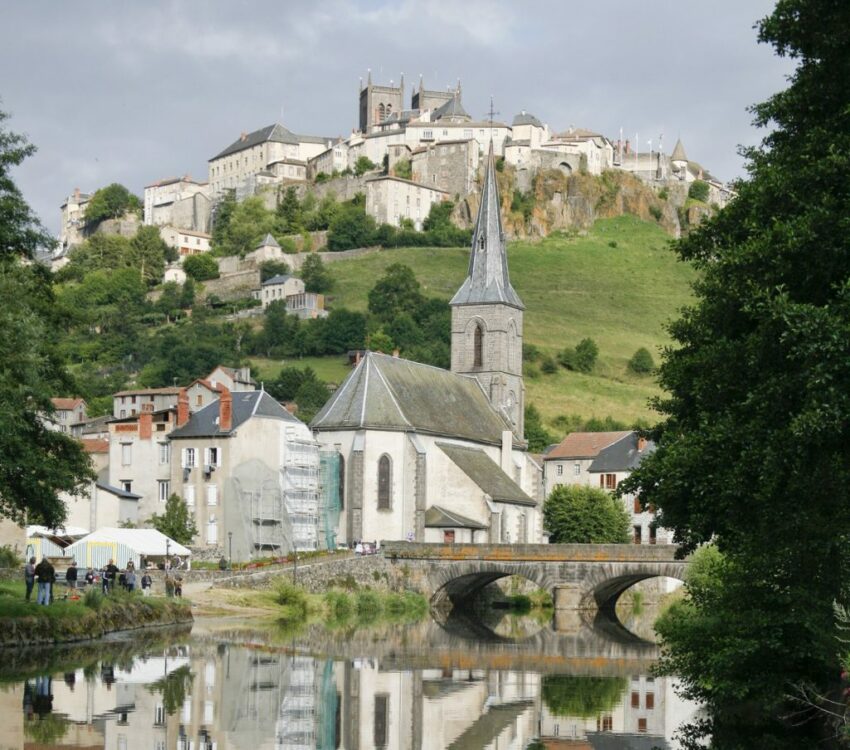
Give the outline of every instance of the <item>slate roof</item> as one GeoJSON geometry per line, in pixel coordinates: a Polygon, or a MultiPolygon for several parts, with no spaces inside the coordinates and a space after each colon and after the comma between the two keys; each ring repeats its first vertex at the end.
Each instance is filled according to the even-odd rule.
{"type": "Polygon", "coordinates": [[[680,161],[687,162],[688,160],[682,143],[680,137],[676,143],[671,156],[671,161],[680,161]]]}
{"type": "Polygon", "coordinates": [[[318,431],[372,429],[411,432],[463,439],[486,444],[501,445],[502,432],[512,429],[509,424],[496,412],[476,379],[431,366],[374,352],[366,352],[359,363],[311,422],[311,427],[318,431]]]}
{"type": "Polygon", "coordinates": [[[132,492],[126,491],[121,488],[110,485],[106,483],[99,482],[95,483],[98,488],[124,499],[139,500],[143,496],[132,492]]]}
{"type": "Polygon", "coordinates": [[[592,473],[633,471],[638,466],[645,456],[651,454],[656,449],[653,441],[646,441],[642,451],[638,451],[639,437],[636,432],[630,432],[624,437],[601,450],[589,467],[588,471],[592,473]]]}
{"type": "Polygon", "coordinates": [[[602,449],[623,438],[631,433],[627,431],[612,431],[610,432],[574,432],[569,434],[558,444],[545,452],[544,460],[577,458],[581,459],[594,458],[602,449]]]}
{"type": "Polygon", "coordinates": [[[452,461],[466,475],[486,494],[495,502],[507,503],[532,506],[536,506],[536,501],[525,493],[483,450],[449,443],[437,442],[438,446],[452,461]]]}
{"type": "Polygon", "coordinates": [[[524,111],[514,117],[512,124],[512,126],[532,125],[543,128],[543,124],[538,118],[531,114],[524,111]]]}
{"type": "Polygon", "coordinates": [[[435,121],[439,120],[444,117],[463,117],[471,120],[469,113],[468,115],[461,102],[459,94],[455,94],[452,98],[433,111],[431,119],[435,121]]]}
{"type": "Polygon", "coordinates": [[[220,402],[216,400],[194,414],[185,425],[172,431],[169,437],[173,439],[204,437],[230,436],[244,423],[253,417],[257,417],[292,422],[300,422],[265,391],[243,391],[232,393],[232,427],[230,431],[222,431],[218,423],[220,402]]]}
{"type": "Polygon", "coordinates": [[[500,201],[496,175],[493,146],[491,141],[481,201],[474,231],[467,278],[451,300],[450,305],[475,304],[504,304],[523,310],[525,306],[510,283],[507,260],[506,241],[500,214],[500,201]]]}
{"type": "Polygon", "coordinates": [[[283,275],[279,274],[268,279],[262,283],[262,286],[282,284],[288,280],[293,277],[287,274],[283,275]]]}
{"type": "Polygon", "coordinates": [[[210,161],[224,157],[261,144],[267,142],[278,142],[293,145],[297,145],[302,142],[317,143],[325,143],[331,140],[320,136],[313,136],[297,135],[279,123],[275,123],[250,133],[238,139],[214,157],[210,161]]]}
{"type": "Polygon", "coordinates": [[[476,530],[482,530],[488,527],[474,520],[436,505],[427,509],[425,513],[425,527],[434,528],[466,528],[476,530]]]}

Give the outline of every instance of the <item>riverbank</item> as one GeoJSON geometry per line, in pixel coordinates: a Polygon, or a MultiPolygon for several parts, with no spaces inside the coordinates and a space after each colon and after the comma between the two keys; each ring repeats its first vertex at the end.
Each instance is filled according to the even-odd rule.
{"type": "Polygon", "coordinates": [[[143,597],[139,594],[116,593],[104,597],[96,589],[78,600],[59,600],[46,607],[24,600],[23,584],[16,583],[2,583],[0,587],[0,648],[17,648],[92,640],[113,633],[153,627],[190,623],[193,619],[189,601],[156,597],[143,597]]]}

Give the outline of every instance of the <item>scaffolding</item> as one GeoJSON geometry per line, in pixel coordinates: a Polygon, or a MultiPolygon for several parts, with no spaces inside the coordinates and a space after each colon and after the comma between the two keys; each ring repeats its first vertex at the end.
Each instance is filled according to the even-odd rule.
{"type": "Polygon", "coordinates": [[[316,706],[317,691],[315,663],[311,657],[292,656],[289,660],[288,681],[282,693],[278,712],[275,745],[276,750],[316,750],[316,706]]]}
{"type": "Polygon", "coordinates": [[[340,516],[341,506],[339,494],[340,488],[339,476],[340,470],[340,455],[335,451],[320,451],[320,489],[318,509],[320,521],[319,533],[324,537],[323,541],[326,549],[333,550],[336,546],[336,532],[340,516]]]}
{"type": "Polygon", "coordinates": [[[286,427],[282,449],[283,453],[281,463],[282,469],[283,503],[291,530],[291,545],[297,551],[316,550],[319,546],[318,533],[319,479],[319,454],[318,445],[304,425],[299,427],[286,427]]]}

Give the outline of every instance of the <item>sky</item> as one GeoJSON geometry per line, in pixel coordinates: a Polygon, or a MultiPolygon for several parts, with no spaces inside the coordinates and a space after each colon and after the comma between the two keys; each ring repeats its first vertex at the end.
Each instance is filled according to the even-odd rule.
{"type": "Polygon", "coordinates": [[[141,196],[144,186],[162,178],[184,174],[206,180],[208,159],[245,133],[279,121],[296,133],[346,137],[357,124],[358,87],[371,68],[373,83],[397,82],[403,72],[406,84],[405,107],[421,73],[428,89],[444,89],[461,79],[464,107],[475,117],[485,118],[493,96],[498,119],[509,122],[521,109],[534,114],[557,132],[573,126],[591,129],[616,139],[621,131],[647,151],[650,138],[656,151],[661,134],[667,154],[680,136],[688,155],[725,181],[745,174],[738,146],[756,144],[765,134],[753,128],[748,107],[785,87],[792,66],[756,40],[755,22],[772,11],[768,0],[648,0],[641,4],[623,1],[447,0],[372,2],[333,0],[174,0],[58,2],[54,0],[6,1],[0,25],[0,108],[12,115],[6,126],[27,136],[39,151],[13,173],[25,197],[50,231],[58,232],[61,202],[77,187],[87,192],[118,181],[141,196]]]}

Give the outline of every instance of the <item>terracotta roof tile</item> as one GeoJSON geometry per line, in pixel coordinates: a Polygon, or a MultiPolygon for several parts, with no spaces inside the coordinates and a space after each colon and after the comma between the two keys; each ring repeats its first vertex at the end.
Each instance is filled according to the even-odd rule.
{"type": "Polygon", "coordinates": [[[51,399],[53,406],[58,410],[72,410],[82,403],[85,403],[83,399],[77,398],[68,398],[56,397],[51,399]]]}
{"type": "Polygon", "coordinates": [[[107,453],[109,449],[109,442],[107,439],[85,438],[81,441],[86,452],[87,453],[107,453]]]}
{"type": "Polygon", "coordinates": [[[576,432],[568,434],[561,442],[545,456],[544,460],[572,458],[594,458],[601,450],[628,435],[631,431],[612,431],[610,432],[576,432]]]}

